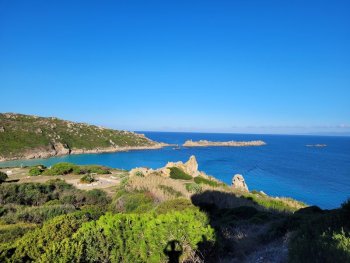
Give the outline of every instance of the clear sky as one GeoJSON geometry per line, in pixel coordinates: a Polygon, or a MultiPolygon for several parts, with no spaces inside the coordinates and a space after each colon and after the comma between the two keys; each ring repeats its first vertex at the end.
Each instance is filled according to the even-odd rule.
{"type": "Polygon", "coordinates": [[[34,1],[0,0],[0,112],[14,112],[47,116],[54,116],[75,121],[81,121],[116,128],[138,130],[237,132],[260,133],[350,133],[350,1],[321,0],[269,1],[254,0],[228,1],[163,1],[34,1]]]}

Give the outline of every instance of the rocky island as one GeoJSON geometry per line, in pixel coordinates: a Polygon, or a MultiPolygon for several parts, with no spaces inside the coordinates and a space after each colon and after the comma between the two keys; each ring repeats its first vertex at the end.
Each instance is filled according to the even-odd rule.
{"type": "Polygon", "coordinates": [[[188,140],[182,145],[185,147],[202,147],[219,146],[238,147],[257,146],[262,146],[267,144],[265,142],[261,140],[249,141],[229,141],[223,142],[217,141],[217,142],[205,140],[201,140],[197,141],[188,140]]]}
{"type": "Polygon", "coordinates": [[[45,158],[57,156],[73,154],[92,153],[115,152],[121,151],[151,149],[158,149],[167,145],[167,144],[156,142],[151,140],[142,134],[127,131],[115,130],[89,124],[67,121],[52,117],[40,117],[36,116],[11,113],[0,114],[0,161],[23,159],[45,158]]]}

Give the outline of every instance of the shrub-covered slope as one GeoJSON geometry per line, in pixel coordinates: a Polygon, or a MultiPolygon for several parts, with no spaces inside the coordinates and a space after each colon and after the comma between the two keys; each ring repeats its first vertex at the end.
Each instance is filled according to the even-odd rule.
{"type": "Polygon", "coordinates": [[[125,131],[119,131],[82,123],[77,123],[50,117],[48,118],[27,115],[8,113],[0,114],[0,160],[24,158],[49,157],[49,156],[60,155],[83,152],[114,151],[121,147],[126,148],[156,147],[160,145],[141,134],[125,131]]]}

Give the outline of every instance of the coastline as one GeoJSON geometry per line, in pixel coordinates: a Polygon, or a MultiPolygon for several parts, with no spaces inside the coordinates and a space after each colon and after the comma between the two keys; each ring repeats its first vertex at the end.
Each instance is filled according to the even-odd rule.
{"type": "Polygon", "coordinates": [[[68,151],[57,152],[55,151],[42,151],[38,150],[37,152],[32,152],[25,154],[22,156],[10,157],[8,158],[4,157],[0,157],[0,163],[2,162],[22,160],[43,159],[54,157],[71,155],[86,154],[106,153],[123,152],[131,151],[136,150],[153,150],[160,149],[164,147],[172,146],[174,144],[161,143],[157,143],[149,146],[140,146],[118,147],[110,147],[90,149],[71,149],[68,151]]]}

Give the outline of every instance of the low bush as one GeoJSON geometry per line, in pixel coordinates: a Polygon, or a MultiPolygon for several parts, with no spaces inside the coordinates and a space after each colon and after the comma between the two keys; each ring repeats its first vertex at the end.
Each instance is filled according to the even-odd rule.
{"type": "Polygon", "coordinates": [[[14,213],[8,213],[3,219],[5,222],[10,223],[23,222],[34,223],[39,224],[45,221],[60,215],[67,214],[76,211],[76,209],[73,205],[69,205],[65,204],[65,205],[60,204],[58,205],[45,206],[35,207],[36,206],[23,208],[18,210],[14,213]]]}
{"type": "Polygon", "coordinates": [[[142,213],[147,212],[153,209],[154,207],[154,200],[152,196],[149,192],[141,191],[129,191],[121,190],[117,192],[113,206],[114,208],[117,212],[136,213],[142,213]]]}
{"type": "Polygon", "coordinates": [[[170,169],[170,178],[175,179],[188,180],[192,180],[193,178],[192,176],[186,173],[180,169],[176,167],[172,167],[167,169],[170,169]]]}
{"type": "Polygon", "coordinates": [[[194,182],[198,184],[203,184],[208,185],[214,187],[218,187],[220,184],[217,182],[213,180],[210,180],[200,176],[198,176],[194,178],[194,182]]]}
{"type": "Polygon", "coordinates": [[[4,180],[5,182],[8,177],[7,174],[1,171],[0,172],[0,184],[4,182],[4,180]]]}
{"type": "Polygon", "coordinates": [[[5,224],[7,225],[0,224],[0,244],[2,243],[6,243],[11,242],[21,237],[27,232],[33,229],[38,225],[34,224],[22,223],[18,223],[16,224],[5,224]]]}
{"type": "MultiPolygon", "coordinates": [[[[100,217],[100,214],[92,214],[85,212],[77,212],[70,214],[56,217],[44,223],[43,228],[38,228],[33,231],[30,231],[17,241],[10,247],[0,248],[0,261],[4,262],[10,260],[12,262],[29,262],[38,261],[42,254],[46,251],[48,247],[56,245],[64,239],[68,238],[76,232],[80,228],[83,223],[91,220],[95,220],[100,217]]],[[[50,261],[53,262],[57,262],[60,260],[50,261]]]]}
{"type": "Polygon", "coordinates": [[[188,183],[186,184],[185,185],[186,189],[188,192],[196,194],[201,192],[202,191],[202,187],[196,183],[188,183]]]}
{"type": "Polygon", "coordinates": [[[290,262],[350,262],[350,223],[348,215],[348,210],[349,200],[343,204],[341,209],[327,211],[325,209],[321,214],[318,210],[311,217],[309,214],[305,214],[298,215],[304,217],[302,224],[295,233],[290,242],[289,253],[290,262]]]}
{"type": "Polygon", "coordinates": [[[74,164],[70,163],[62,162],[63,163],[58,163],[54,165],[50,168],[46,170],[45,170],[43,174],[48,175],[64,175],[72,173],[73,171],[78,169],[78,166],[74,164]]]}
{"type": "Polygon", "coordinates": [[[158,188],[162,190],[165,194],[168,194],[175,197],[181,197],[182,195],[182,193],[169,186],[165,185],[159,185],[158,188]]]}
{"type": "Polygon", "coordinates": [[[183,211],[186,209],[199,209],[192,204],[190,200],[183,198],[176,198],[178,199],[174,199],[166,201],[158,205],[156,209],[156,213],[160,214],[164,214],[173,211],[183,211]]]}
{"type": "Polygon", "coordinates": [[[152,213],[142,214],[108,214],[102,217],[97,221],[84,224],[75,235],[68,238],[54,246],[50,245],[40,259],[43,262],[151,262],[167,262],[169,259],[167,255],[167,247],[173,243],[177,245],[182,250],[180,259],[181,263],[190,257],[202,241],[214,241],[214,230],[209,226],[207,218],[205,214],[195,210],[187,210],[180,212],[174,211],[166,214],[156,215],[152,213]]]}
{"type": "Polygon", "coordinates": [[[32,176],[37,176],[42,174],[47,168],[46,166],[42,165],[36,165],[32,167],[29,170],[29,175],[32,176]]]}
{"type": "Polygon", "coordinates": [[[36,176],[40,175],[45,171],[43,170],[38,167],[32,167],[31,169],[30,167],[29,174],[31,176],[36,176]]]}
{"type": "Polygon", "coordinates": [[[80,183],[87,184],[89,184],[94,182],[97,180],[90,174],[89,174],[82,176],[80,179],[80,183]]]}

